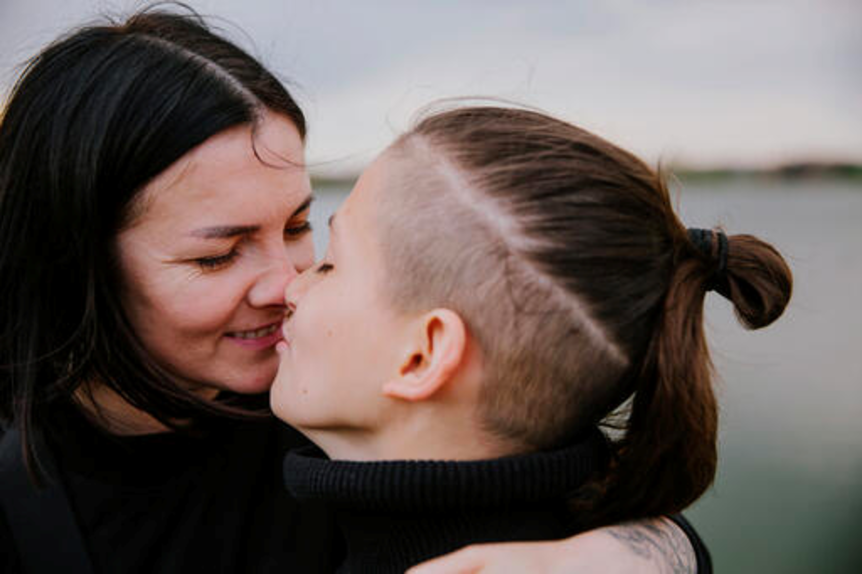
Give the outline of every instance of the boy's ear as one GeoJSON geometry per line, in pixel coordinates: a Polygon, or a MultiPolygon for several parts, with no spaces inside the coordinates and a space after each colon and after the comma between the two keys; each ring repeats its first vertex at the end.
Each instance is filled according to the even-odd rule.
{"type": "Polygon", "coordinates": [[[420,317],[417,331],[396,377],[383,385],[383,395],[409,401],[421,401],[432,397],[454,377],[464,358],[466,347],[466,326],[458,314],[448,309],[436,309],[420,317]]]}

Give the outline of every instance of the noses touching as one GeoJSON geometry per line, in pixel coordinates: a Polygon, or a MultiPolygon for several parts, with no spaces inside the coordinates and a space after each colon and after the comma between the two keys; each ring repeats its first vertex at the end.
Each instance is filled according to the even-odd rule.
{"type": "Polygon", "coordinates": [[[283,255],[278,258],[273,258],[261,273],[248,291],[247,298],[249,305],[254,308],[271,308],[276,307],[285,308],[285,293],[288,287],[299,275],[299,271],[293,262],[287,256],[283,255]]]}
{"type": "Polygon", "coordinates": [[[289,319],[296,312],[297,306],[300,300],[304,295],[312,284],[315,275],[312,267],[300,273],[293,281],[288,283],[284,291],[283,295],[286,308],[285,317],[285,321],[289,319]]]}

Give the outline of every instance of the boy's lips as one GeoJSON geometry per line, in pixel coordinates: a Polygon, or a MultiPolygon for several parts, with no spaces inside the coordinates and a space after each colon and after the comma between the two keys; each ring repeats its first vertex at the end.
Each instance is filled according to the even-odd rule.
{"type": "Polygon", "coordinates": [[[276,347],[276,352],[281,356],[289,350],[291,337],[288,328],[288,322],[289,316],[287,316],[281,325],[280,333],[282,338],[277,342],[276,347]]]}
{"type": "Polygon", "coordinates": [[[290,345],[291,335],[288,329],[288,322],[286,318],[282,323],[281,327],[281,331],[282,339],[285,344],[289,346],[290,345]]]}

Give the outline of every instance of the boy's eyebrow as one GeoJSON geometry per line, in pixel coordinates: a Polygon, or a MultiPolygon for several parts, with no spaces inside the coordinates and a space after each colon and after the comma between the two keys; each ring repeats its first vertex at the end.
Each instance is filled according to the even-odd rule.
{"type": "MultiPolygon", "coordinates": [[[[191,236],[207,239],[222,239],[235,237],[254,233],[260,230],[260,225],[228,225],[226,226],[214,226],[197,229],[191,232],[191,236]]],[[[291,213],[291,218],[308,209],[315,198],[310,195],[291,213]]]]}

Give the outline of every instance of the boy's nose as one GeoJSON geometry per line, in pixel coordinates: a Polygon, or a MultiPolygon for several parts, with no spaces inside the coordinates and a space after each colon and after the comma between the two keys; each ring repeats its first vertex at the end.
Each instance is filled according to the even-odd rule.
{"type": "Polygon", "coordinates": [[[286,303],[285,320],[290,319],[294,313],[296,309],[296,304],[290,300],[286,299],[286,303]]]}

